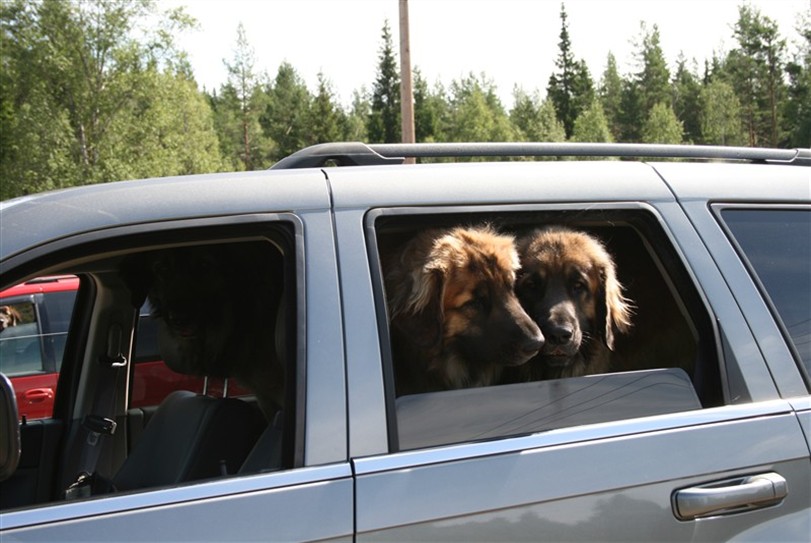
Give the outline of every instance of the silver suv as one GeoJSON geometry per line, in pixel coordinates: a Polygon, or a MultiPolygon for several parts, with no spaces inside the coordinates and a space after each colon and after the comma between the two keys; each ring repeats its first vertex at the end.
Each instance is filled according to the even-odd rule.
{"type": "MultiPolygon", "coordinates": [[[[0,539],[19,541],[261,540],[266,541],[728,540],[808,541],[811,519],[811,150],[581,144],[482,144],[392,145],[328,144],[302,150],[267,171],[205,175],[94,185],[0,203],[0,290],[42,275],[72,274],[81,281],[67,337],[52,418],[17,423],[13,395],[5,378],[0,465],[0,539]],[[434,265],[405,249],[426,235],[436,247],[442,235],[460,229],[488,229],[521,258],[506,279],[533,325],[528,355],[473,386],[454,378],[420,388],[419,370],[405,388],[401,367],[432,370],[437,352],[421,348],[432,341],[457,341],[457,368],[494,350],[496,332],[470,316],[494,310],[477,269],[465,269],[471,294],[446,286],[433,316],[454,312],[453,324],[423,327],[423,321],[399,322],[398,288],[434,265]],[[555,282],[526,255],[526,237],[552,228],[583,233],[606,250],[631,322],[609,331],[586,327],[586,336],[605,343],[607,357],[599,370],[550,373],[524,370],[553,356],[575,331],[551,327],[533,296],[555,282]],[[178,374],[204,376],[213,384],[202,393],[176,389],[158,405],[143,406],[131,355],[139,338],[139,309],[148,298],[158,325],[157,343],[168,366],[178,374]],[[234,395],[229,379],[245,387],[234,395]]],[[[584,279],[571,289],[602,301],[600,288],[584,279]]]]}

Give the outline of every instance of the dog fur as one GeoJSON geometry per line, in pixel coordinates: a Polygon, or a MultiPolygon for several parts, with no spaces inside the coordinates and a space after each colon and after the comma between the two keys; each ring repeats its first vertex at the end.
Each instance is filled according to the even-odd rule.
{"type": "Polygon", "coordinates": [[[10,327],[18,325],[21,321],[21,317],[18,311],[13,306],[0,306],[0,332],[10,327]]]}
{"type": "Polygon", "coordinates": [[[273,254],[275,250],[260,244],[225,244],[221,245],[182,247],[153,252],[128,265],[125,275],[134,292],[135,306],[147,295],[154,311],[152,316],[158,320],[158,341],[160,353],[168,367],[180,373],[218,378],[235,378],[255,393],[260,407],[268,418],[284,404],[284,376],[283,365],[276,351],[276,314],[283,285],[282,258],[273,254]]]}
{"type": "Polygon", "coordinates": [[[514,292],[514,283],[519,263],[513,237],[499,234],[489,227],[481,227],[428,230],[417,235],[395,253],[383,258],[384,279],[390,318],[397,395],[496,384],[504,367],[522,365],[535,355],[544,343],[538,327],[522,308],[514,292]]]}
{"type": "Polygon", "coordinates": [[[631,326],[632,304],[623,294],[623,287],[618,280],[614,262],[600,241],[587,233],[563,227],[550,227],[534,231],[520,238],[517,243],[522,268],[516,283],[516,292],[524,308],[539,326],[547,341],[537,356],[521,369],[523,380],[533,380],[580,376],[611,371],[611,351],[614,346],[615,334],[627,333],[631,326]]]}

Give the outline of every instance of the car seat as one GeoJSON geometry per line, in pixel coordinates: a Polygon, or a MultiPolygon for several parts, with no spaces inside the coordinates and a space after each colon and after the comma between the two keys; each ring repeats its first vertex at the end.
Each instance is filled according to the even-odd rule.
{"type": "Polygon", "coordinates": [[[248,403],[234,398],[214,398],[180,390],[172,393],[165,398],[144,430],[136,446],[113,478],[113,487],[118,490],[127,490],[168,485],[236,473],[251,450],[267,424],[260,412],[248,403]]]}

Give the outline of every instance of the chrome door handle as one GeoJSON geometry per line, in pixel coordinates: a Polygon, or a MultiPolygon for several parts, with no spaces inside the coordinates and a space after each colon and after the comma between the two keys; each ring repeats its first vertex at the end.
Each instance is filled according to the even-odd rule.
{"type": "Polygon", "coordinates": [[[786,479],[774,472],[722,481],[703,486],[674,491],[672,498],[672,505],[676,517],[683,520],[688,520],[704,516],[736,512],[774,505],[786,498],[788,492],[786,479]]]}

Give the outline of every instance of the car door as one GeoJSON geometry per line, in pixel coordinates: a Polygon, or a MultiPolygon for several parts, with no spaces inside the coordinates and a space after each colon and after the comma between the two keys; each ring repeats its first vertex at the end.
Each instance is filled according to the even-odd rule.
{"type": "MultiPolygon", "coordinates": [[[[496,166],[454,172],[424,168],[407,179],[412,196],[397,192],[403,207],[369,211],[364,218],[373,283],[376,287],[382,381],[388,383],[379,424],[387,428],[387,452],[354,456],[358,540],[495,541],[499,540],[662,541],[752,539],[804,540],[809,532],[809,451],[791,403],[780,396],[757,342],[708,249],[669,190],[638,165],[579,165],[508,169],[496,166]],[[683,372],[682,368],[658,368],[656,360],[641,371],[505,386],[537,386],[536,405],[525,412],[514,410],[509,401],[527,391],[501,386],[393,398],[392,373],[387,372],[387,319],[377,254],[388,242],[424,228],[484,222],[508,231],[524,231],[536,224],[562,223],[597,231],[620,252],[626,236],[614,228],[626,224],[657,256],[657,268],[680,297],[680,310],[689,313],[698,352],[696,365],[686,370],[687,382],[671,406],[658,370],[683,372]],[[469,206],[420,208],[421,201],[448,196],[464,194],[469,206]],[[591,386],[594,382],[613,383],[606,389],[591,386]],[[645,203],[637,200],[643,191],[649,191],[645,203]],[[639,387],[639,376],[652,385],[639,387]],[[384,241],[382,229],[391,228],[384,241]]],[[[337,183],[336,206],[342,202],[341,185],[337,183]]],[[[353,187],[361,192],[365,186],[356,179],[353,187]]],[[[357,215],[345,225],[358,225],[357,215]]]]}
{"type": "MultiPolygon", "coordinates": [[[[68,193],[77,215],[65,218],[70,224],[80,223],[79,232],[65,228],[58,240],[38,243],[32,257],[23,249],[4,262],[3,273],[14,274],[19,266],[36,269],[43,254],[51,268],[69,269],[86,280],[79,292],[79,309],[71,324],[62,383],[71,389],[59,393],[66,403],[56,413],[70,429],[56,453],[59,465],[49,464],[44,500],[20,501],[0,512],[1,540],[117,541],[174,540],[207,541],[242,540],[351,540],[353,528],[353,483],[346,453],[342,348],[334,240],[322,174],[250,174],[219,181],[215,178],[160,180],[149,194],[162,202],[161,213],[138,198],[122,198],[118,191],[143,188],[125,183],[68,193]],[[190,300],[207,321],[231,323],[229,329],[257,331],[238,344],[231,343],[233,359],[250,349],[257,361],[278,356],[285,368],[284,404],[269,416],[264,430],[242,465],[221,464],[218,474],[139,487],[139,477],[130,477],[127,489],[121,487],[118,473],[147,446],[153,447],[152,461],[136,465],[135,472],[149,479],[192,449],[167,446],[194,424],[177,425],[183,418],[174,417],[176,430],[146,441],[149,423],[139,437],[128,432],[127,407],[141,398],[129,398],[138,370],[129,371],[129,354],[135,350],[137,310],[145,293],[140,282],[163,267],[165,256],[176,261],[200,252],[218,257],[184,267],[190,271],[226,273],[227,280],[206,280],[202,295],[190,300]],[[63,493],[73,473],[88,465],[85,443],[106,443],[99,452],[94,475],[112,474],[112,487],[80,486],[83,492],[63,493]],[[99,406],[119,423],[114,432],[82,433],[86,414],[97,415],[99,406]],[[116,217],[111,224],[89,226],[81,221],[93,215],[79,210],[100,210],[98,217],[116,217]],[[244,301],[253,313],[228,313],[231,300],[244,301]],[[276,324],[259,329],[253,323],[268,318],[276,324]],[[266,212],[269,208],[300,211],[266,212]],[[189,194],[197,201],[187,208],[189,194]]],[[[236,402],[243,406],[252,398],[222,398],[204,397],[207,403],[236,402]]],[[[0,486],[0,494],[13,493],[15,474],[0,486]]],[[[41,453],[45,443],[23,444],[24,452],[41,453]]],[[[34,198],[26,214],[46,213],[34,198]]],[[[182,390],[168,397],[199,398],[182,390]]]]}

